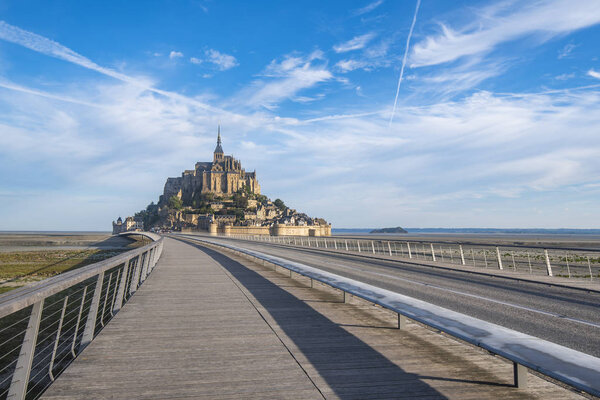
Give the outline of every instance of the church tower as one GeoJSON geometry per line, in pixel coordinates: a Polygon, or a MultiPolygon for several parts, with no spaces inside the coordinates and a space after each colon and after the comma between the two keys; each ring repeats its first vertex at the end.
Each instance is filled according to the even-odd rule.
{"type": "Polygon", "coordinates": [[[223,161],[224,157],[224,153],[221,145],[220,128],[220,124],[218,127],[218,132],[217,145],[214,152],[214,158],[213,162],[215,163],[223,161]]]}

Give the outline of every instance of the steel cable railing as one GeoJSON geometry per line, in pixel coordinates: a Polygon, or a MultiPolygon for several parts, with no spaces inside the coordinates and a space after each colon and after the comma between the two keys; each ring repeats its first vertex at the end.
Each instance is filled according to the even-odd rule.
{"type": "Polygon", "coordinates": [[[29,286],[0,295],[0,399],[34,399],[40,396],[54,380],[78,355],[131,297],[154,268],[162,252],[163,239],[157,235],[146,233],[135,233],[149,237],[154,242],[103,261],[44,280],[33,286],[29,286]]]}
{"type": "Polygon", "coordinates": [[[521,245],[498,245],[479,243],[431,243],[423,241],[411,241],[372,239],[284,236],[248,235],[230,235],[231,238],[253,241],[267,242],[290,246],[314,248],[332,251],[358,253],[362,255],[372,255],[416,260],[451,265],[459,267],[503,270],[510,272],[518,272],[534,276],[551,276],[600,282],[600,250],[592,249],[575,250],[571,249],[528,247],[521,245]]]}

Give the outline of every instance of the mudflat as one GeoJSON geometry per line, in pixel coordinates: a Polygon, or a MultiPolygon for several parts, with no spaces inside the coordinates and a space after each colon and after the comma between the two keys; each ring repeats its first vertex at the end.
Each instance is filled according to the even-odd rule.
{"type": "Polygon", "coordinates": [[[147,240],[112,235],[104,233],[26,233],[6,232],[0,234],[0,293],[48,278],[57,274],[98,262],[147,243],[147,240]]]}

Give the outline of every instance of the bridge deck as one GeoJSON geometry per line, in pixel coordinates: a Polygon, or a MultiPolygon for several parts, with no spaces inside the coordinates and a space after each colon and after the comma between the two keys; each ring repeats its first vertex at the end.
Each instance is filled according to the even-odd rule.
{"type": "Polygon", "coordinates": [[[386,311],[363,303],[344,304],[340,302],[340,294],[328,289],[309,289],[303,280],[291,280],[281,274],[235,257],[225,256],[208,249],[203,249],[167,238],[162,258],[151,276],[117,316],[47,391],[43,399],[121,398],[302,398],[473,398],[575,398],[575,394],[531,376],[529,389],[521,390],[511,387],[513,367],[472,348],[413,324],[403,331],[393,329],[394,317],[386,311]]]}

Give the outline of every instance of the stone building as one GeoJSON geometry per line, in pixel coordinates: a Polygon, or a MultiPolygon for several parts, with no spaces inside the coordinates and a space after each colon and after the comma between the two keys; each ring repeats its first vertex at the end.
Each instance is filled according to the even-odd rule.
{"type": "Polygon", "coordinates": [[[113,234],[117,234],[130,231],[143,231],[144,229],[143,221],[139,218],[127,217],[124,222],[120,216],[115,223],[115,221],[112,222],[113,230],[113,234]]]}
{"type": "Polygon", "coordinates": [[[181,177],[172,178],[168,178],[164,188],[163,195],[160,197],[159,204],[165,204],[172,196],[176,196],[181,199],[185,205],[191,205],[193,199],[201,194],[208,193],[213,193],[219,195],[231,195],[240,189],[247,188],[251,193],[260,194],[260,186],[256,176],[256,172],[247,172],[243,169],[240,161],[231,156],[224,155],[221,139],[219,125],[217,143],[214,153],[212,162],[196,162],[194,170],[187,170],[183,172],[181,177]]]}

